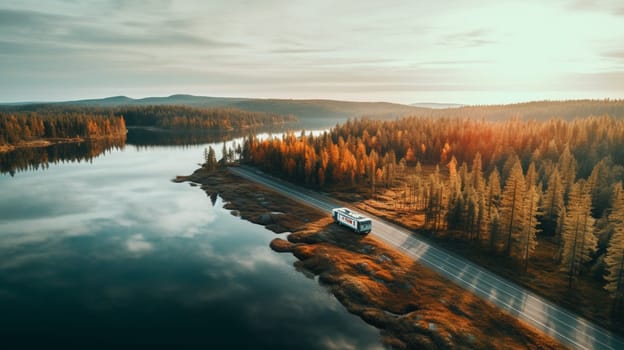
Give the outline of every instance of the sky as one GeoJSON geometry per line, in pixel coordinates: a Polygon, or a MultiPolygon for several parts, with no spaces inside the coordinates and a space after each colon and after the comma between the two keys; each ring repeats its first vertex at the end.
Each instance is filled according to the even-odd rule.
{"type": "Polygon", "coordinates": [[[158,0],[148,1],[100,0],[3,0],[0,6],[0,102],[69,100],[124,95],[135,98],[176,94],[271,98],[320,98],[407,103],[426,102],[475,104],[509,103],[526,101],[589,98],[624,98],[624,0],[528,0],[350,1],[244,0],[210,1],[158,0]]]}

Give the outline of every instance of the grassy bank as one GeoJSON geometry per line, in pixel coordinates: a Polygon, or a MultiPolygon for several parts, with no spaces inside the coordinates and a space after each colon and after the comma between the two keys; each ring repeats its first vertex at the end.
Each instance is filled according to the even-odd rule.
{"type": "Polygon", "coordinates": [[[577,277],[573,288],[569,288],[567,275],[562,272],[556,260],[558,253],[558,246],[546,238],[539,237],[535,255],[529,262],[527,271],[523,272],[523,266],[501,255],[490,253],[488,246],[466,239],[466,233],[458,230],[441,230],[435,233],[423,229],[425,218],[423,210],[404,208],[397,204],[397,195],[402,189],[398,187],[381,190],[373,199],[362,193],[331,191],[330,196],[348,202],[355,207],[416,232],[438,246],[455,253],[533,292],[599,325],[622,335],[622,322],[609,316],[612,302],[600,281],[594,278],[592,274],[583,274],[577,277]]]}
{"type": "Polygon", "coordinates": [[[395,348],[441,349],[454,348],[558,349],[563,347],[553,340],[452,283],[370,236],[362,237],[334,224],[328,214],[302,205],[265,188],[234,176],[222,168],[210,173],[199,171],[188,177],[180,177],[179,181],[192,181],[202,184],[202,188],[213,200],[217,194],[224,199],[227,208],[244,219],[263,225],[276,232],[291,232],[286,240],[276,238],[270,243],[273,249],[280,252],[292,252],[298,259],[294,267],[303,272],[317,275],[319,282],[328,288],[350,312],[357,315],[370,324],[380,329],[383,342],[395,348]]]}

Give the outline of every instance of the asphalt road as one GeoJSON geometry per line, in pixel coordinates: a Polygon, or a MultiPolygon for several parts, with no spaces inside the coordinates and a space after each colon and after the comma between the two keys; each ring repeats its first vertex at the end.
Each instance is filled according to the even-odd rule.
{"type": "MultiPolygon", "coordinates": [[[[578,349],[624,349],[624,341],[610,332],[560,307],[551,303],[527,290],[460,257],[435,247],[428,243],[415,237],[414,233],[377,217],[367,214],[373,220],[373,229],[370,234],[396,248],[417,261],[439,273],[460,286],[489,301],[568,346],[578,349]]],[[[231,167],[230,172],[270,188],[298,201],[326,212],[331,216],[331,209],[344,205],[320,193],[305,189],[267,175],[252,168],[242,167],[231,167]]]]}

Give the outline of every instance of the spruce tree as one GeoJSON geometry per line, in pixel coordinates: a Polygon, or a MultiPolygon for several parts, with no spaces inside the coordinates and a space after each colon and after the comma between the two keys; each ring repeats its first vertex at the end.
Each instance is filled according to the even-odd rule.
{"type": "Polygon", "coordinates": [[[524,193],[521,219],[522,217],[522,231],[516,232],[513,238],[514,243],[513,248],[514,255],[519,261],[523,262],[525,272],[527,271],[529,258],[534,254],[537,244],[537,238],[536,236],[539,231],[538,226],[538,215],[540,214],[539,201],[541,193],[541,188],[537,186],[533,185],[524,193]]]}
{"type": "Polygon", "coordinates": [[[564,202],[564,191],[561,178],[558,170],[556,167],[551,173],[548,179],[548,186],[542,200],[543,205],[542,226],[546,232],[545,233],[560,237],[560,229],[563,218],[564,202]]]}
{"type": "Polygon", "coordinates": [[[487,197],[485,202],[486,208],[484,215],[483,225],[484,227],[484,232],[489,232],[489,236],[488,238],[490,245],[490,250],[495,251],[495,246],[499,238],[500,228],[500,220],[497,212],[496,214],[498,222],[496,226],[496,230],[492,229],[492,225],[494,217],[494,211],[497,211],[499,200],[501,193],[500,176],[497,168],[495,168],[490,174],[488,178],[487,191],[487,197]]]}
{"type": "Polygon", "coordinates": [[[570,150],[569,144],[564,149],[559,158],[558,164],[561,178],[564,189],[564,193],[566,197],[570,190],[572,185],[575,181],[576,177],[577,166],[577,162],[570,150]]]}
{"type": "Polygon", "coordinates": [[[566,211],[566,215],[564,219],[562,235],[563,242],[562,259],[562,270],[568,274],[568,279],[569,287],[571,287],[576,276],[580,274],[581,265],[591,259],[591,255],[597,250],[597,239],[594,232],[594,220],[591,214],[591,194],[589,185],[585,180],[581,180],[572,185],[569,194],[569,202],[566,211]]]}
{"type": "Polygon", "coordinates": [[[605,288],[614,300],[614,308],[617,308],[622,303],[624,296],[624,192],[621,181],[615,185],[613,195],[612,208],[608,218],[609,223],[613,226],[613,233],[608,246],[605,258],[606,271],[605,276],[606,283],[605,288]]]}
{"type": "Polygon", "coordinates": [[[524,224],[522,215],[524,211],[524,204],[523,195],[525,188],[524,176],[520,162],[517,158],[510,171],[502,194],[500,206],[500,219],[502,226],[503,232],[506,236],[504,254],[511,257],[511,250],[513,242],[513,237],[521,234],[524,228],[524,224]]]}

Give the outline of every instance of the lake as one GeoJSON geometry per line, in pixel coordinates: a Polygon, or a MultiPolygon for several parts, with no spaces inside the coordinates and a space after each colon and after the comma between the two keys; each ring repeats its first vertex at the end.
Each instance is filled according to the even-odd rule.
{"type": "MultiPolygon", "coordinates": [[[[231,215],[219,198],[214,206],[202,189],[169,181],[176,175],[190,174],[202,160],[204,148],[211,144],[219,154],[222,142],[175,146],[147,146],[130,144],[108,147],[87,157],[74,157],[82,162],[51,163],[44,169],[35,170],[32,165],[17,169],[31,169],[0,175],[0,331],[3,344],[29,345],[72,344],[203,344],[219,348],[381,349],[378,330],[351,314],[322,286],[293,267],[294,256],[272,252],[268,243],[278,235],[264,228],[231,215]]],[[[57,146],[68,152],[68,146],[57,146]]]]}

